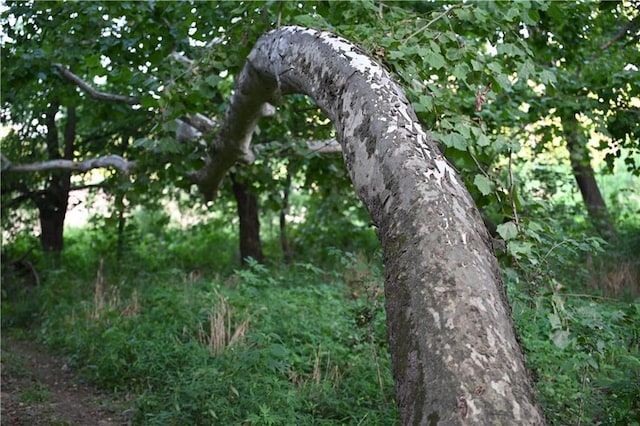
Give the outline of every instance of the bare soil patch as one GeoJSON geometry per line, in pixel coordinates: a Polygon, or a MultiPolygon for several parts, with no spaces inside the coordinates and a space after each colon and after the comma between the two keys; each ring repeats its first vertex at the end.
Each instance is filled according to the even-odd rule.
{"type": "Polygon", "coordinates": [[[32,341],[26,341],[3,337],[1,351],[1,426],[20,425],[118,426],[130,424],[131,410],[126,410],[128,404],[90,386],[77,374],[68,367],[65,357],[51,355],[40,345],[32,341]]]}

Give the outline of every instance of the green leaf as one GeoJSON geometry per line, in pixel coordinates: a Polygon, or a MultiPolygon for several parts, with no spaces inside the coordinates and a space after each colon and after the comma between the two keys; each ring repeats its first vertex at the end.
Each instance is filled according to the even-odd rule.
{"type": "Polygon", "coordinates": [[[549,313],[548,316],[549,321],[552,329],[553,330],[561,329],[562,327],[562,323],[559,317],[556,313],[549,313]]]}
{"type": "Polygon", "coordinates": [[[495,62],[491,62],[487,64],[487,68],[491,71],[496,74],[498,74],[502,73],[502,67],[499,63],[495,62]]]}
{"type": "Polygon", "coordinates": [[[464,151],[467,149],[467,142],[465,138],[461,134],[456,132],[451,133],[440,136],[440,140],[448,147],[452,147],[459,150],[464,151]]]}
{"type": "Polygon", "coordinates": [[[425,50],[423,56],[423,60],[430,66],[436,69],[443,68],[446,63],[445,59],[440,53],[434,52],[430,50],[425,50]]]}
{"type": "Polygon", "coordinates": [[[570,336],[570,332],[566,330],[556,330],[550,334],[550,338],[558,348],[563,349],[570,345],[571,341],[570,336]]]}
{"type": "Polygon", "coordinates": [[[544,84],[555,84],[557,81],[555,74],[548,70],[543,70],[540,74],[539,79],[540,77],[540,81],[544,84]]]}
{"type": "Polygon", "coordinates": [[[518,77],[522,79],[522,80],[526,80],[532,75],[535,73],[535,66],[531,60],[527,59],[528,60],[525,60],[520,69],[518,75],[518,77]]]}
{"type": "Polygon", "coordinates": [[[526,57],[526,55],[524,51],[515,45],[511,43],[500,43],[502,44],[497,44],[496,49],[499,55],[503,55],[502,54],[513,57],[517,56],[526,57]]]}
{"type": "Polygon", "coordinates": [[[499,235],[506,241],[510,240],[516,237],[518,233],[517,227],[514,222],[511,221],[509,222],[498,225],[496,230],[499,235]]]}
{"type": "Polygon", "coordinates": [[[452,74],[459,79],[464,81],[466,78],[467,74],[471,71],[469,65],[466,63],[460,63],[455,65],[452,74]]]}
{"type": "Polygon", "coordinates": [[[433,98],[430,96],[424,95],[420,95],[419,97],[418,95],[418,100],[425,111],[431,111],[433,108],[433,98]]]}
{"type": "Polygon", "coordinates": [[[493,190],[493,182],[485,176],[481,174],[476,174],[474,181],[475,186],[476,186],[484,196],[489,195],[493,190]]]}
{"type": "Polygon", "coordinates": [[[484,134],[480,134],[477,140],[477,145],[481,147],[485,147],[490,145],[490,139],[484,134]]]}

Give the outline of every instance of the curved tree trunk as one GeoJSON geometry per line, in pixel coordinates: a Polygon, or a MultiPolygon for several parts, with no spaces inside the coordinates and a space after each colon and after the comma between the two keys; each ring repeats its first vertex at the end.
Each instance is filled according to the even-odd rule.
{"type": "Polygon", "coordinates": [[[377,226],[384,253],[386,305],[390,348],[396,385],[396,396],[403,424],[539,425],[544,423],[514,330],[498,264],[493,254],[488,234],[469,194],[455,171],[442,156],[433,140],[423,130],[402,90],[384,69],[346,40],[330,33],[296,27],[284,27],[262,36],[253,49],[241,74],[222,127],[211,148],[212,155],[205,167],[190,175],[208,199],[214,196],[226,172],[239,159],[253,157],[248,146],[263,103],[277,101],[281,94],[302,93],[311,96],[333,122],[342,145],[344,159],[355,187],[377,226]]]}

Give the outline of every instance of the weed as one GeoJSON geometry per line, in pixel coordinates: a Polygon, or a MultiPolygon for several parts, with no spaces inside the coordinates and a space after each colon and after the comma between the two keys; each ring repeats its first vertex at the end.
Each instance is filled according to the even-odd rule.
{"type": "Polygon", "coordinates": [[[28,404],[32,404],[45,402],[51,398],[51,392],[46,385],[39,383],[35,383],[33,388],[25,391],[20,395],[20,399],[22,403],[28,404]]]}

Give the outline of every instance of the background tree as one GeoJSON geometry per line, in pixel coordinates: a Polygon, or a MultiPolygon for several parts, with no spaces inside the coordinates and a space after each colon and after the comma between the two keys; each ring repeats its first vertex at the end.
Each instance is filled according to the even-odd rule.
{"type": "Polygon", "coordinates": [[[636,155],[638,151],[638,128],[636,124],[639,111],[633,100],[638,98],[638,43],[640,20],[637,10],[631,3],[610,2],[601,4],[595,8],[588,4],[552,3],[536,23],[526,27],[536,65],[555,73],[555,82],[541,89],[529,86],[523,95],[529,107],[522,121],[528,123],[545,122],[536,129],[536,152],[546,149],[554,138],[562,138],[565,142],[574,176],[589,215],[594,225],[606,239],[615,238],[615,227],[597,183],[593,163],[592,151],[605,158],[603,173],[612,173],[614,159],[624,154],[627,167],[637,173],[636,155]],[[594,133],[601,139],[597,145],[588,144],[594,133]]]}

